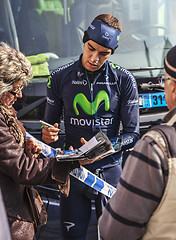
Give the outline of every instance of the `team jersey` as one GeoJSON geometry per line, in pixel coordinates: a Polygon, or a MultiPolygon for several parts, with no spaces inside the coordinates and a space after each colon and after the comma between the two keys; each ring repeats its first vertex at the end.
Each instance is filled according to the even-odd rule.
{"type": "MultiPolygon", "coordinates": [[[[85,69],[82,65],[80,55],[80,59],[58,68],[54,71],[52,73],[48,80],[47,87],[47,101],[45,115],[45,121],[52,124],[59,123],[63,113],[65,128],[66,140],[65,138],[66,150],[71,146],[78,149],[81,145],[81,136],[88,140],[94,136],[99,131],[103,131],[108,137],[117,151],[133,147],[139,137],[139,116],[138,91],[136,81],[133,74],[120,66],[109,61],[106,62],[95,78],[93,82],[89,82],[89,77],[85,69]]],[[[113,157],[107,157],[99,161],[99,165],[104,166],[121,158],[121,151],[112,155],[113,157]]]]}

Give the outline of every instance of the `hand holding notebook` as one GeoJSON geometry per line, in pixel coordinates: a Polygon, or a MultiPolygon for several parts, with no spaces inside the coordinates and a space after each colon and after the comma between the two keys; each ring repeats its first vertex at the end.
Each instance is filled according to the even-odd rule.
{"type": "Polygon", "coordinates": [[[58,161],[74,161],[78,160],[91,159],[89,160],[95,159],[99,160],[102,158],[115,152],[110,141],[106,135],[102,132],[98,132],[97,134],[82,146],[77,150],[79,151],[74,151],[70,153],[64,154],[59,153],[56,157],[58,161]]]}

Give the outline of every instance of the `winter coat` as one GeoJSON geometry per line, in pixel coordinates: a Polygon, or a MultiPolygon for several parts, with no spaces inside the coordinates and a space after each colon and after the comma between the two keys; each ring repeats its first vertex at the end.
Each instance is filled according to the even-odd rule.
{"type": "Polygon", "coordinates": [[[0,187],[2,192],[3,198],[5,205],[11,232],[12,239],[19,240],[30,239],[34,239],[34,222],[32,218],[29,206],[29,200],[26,193],[26,186],[33,185],[37,185],[52,184],[59,185],[59,188],[68,195],[69,187],[69,173],[73,168],[78,167],[78,163],[73,164],[69,163],[58,163],[55,158],[43,158],[31,159],[25,154],[25,150],[20,145],[10,131],[6,119],[2,113],[0,113],[0,187]]]}

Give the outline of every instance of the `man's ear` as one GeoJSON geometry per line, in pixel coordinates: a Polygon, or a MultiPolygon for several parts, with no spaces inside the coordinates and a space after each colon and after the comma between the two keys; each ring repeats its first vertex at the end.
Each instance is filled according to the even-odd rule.
{"type": "Polygon", "coordinates": [[[171,94],[170,99],[171,97],[176,104],[176,82],[175,81],[171,81],[170,85],[170,89],[171,91],[170,92],[171,94]]]}
{"type": "Polygon", "coordinates": [[[171,92],[175,94],[176,96],[176,82],[174,81],[172,81],[171,84],[171,92]]]}
{"type": "Polygon", "coordinates": [[[174,80],[169,80],[167,84],[168,88],[170,89],[170,93],[175,93],[176,89],[176,82],[172,81],[174,80]]]}

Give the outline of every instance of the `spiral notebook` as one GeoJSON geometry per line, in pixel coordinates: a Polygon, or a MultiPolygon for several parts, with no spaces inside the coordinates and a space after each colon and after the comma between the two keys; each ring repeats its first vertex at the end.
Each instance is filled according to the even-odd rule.
{"type": "Polygon", "coordinates": [[[99,132],[85,144],[78,149],[79,150],[68,154],[62,154],[59,152],[56,156],[57,161],[61,162],[66,161],[72,161],[81,160],[87,159],[102,158],[115,152],[114,148],[113,148],[111,143],[106,134],[102,132],[99,132]]]}

